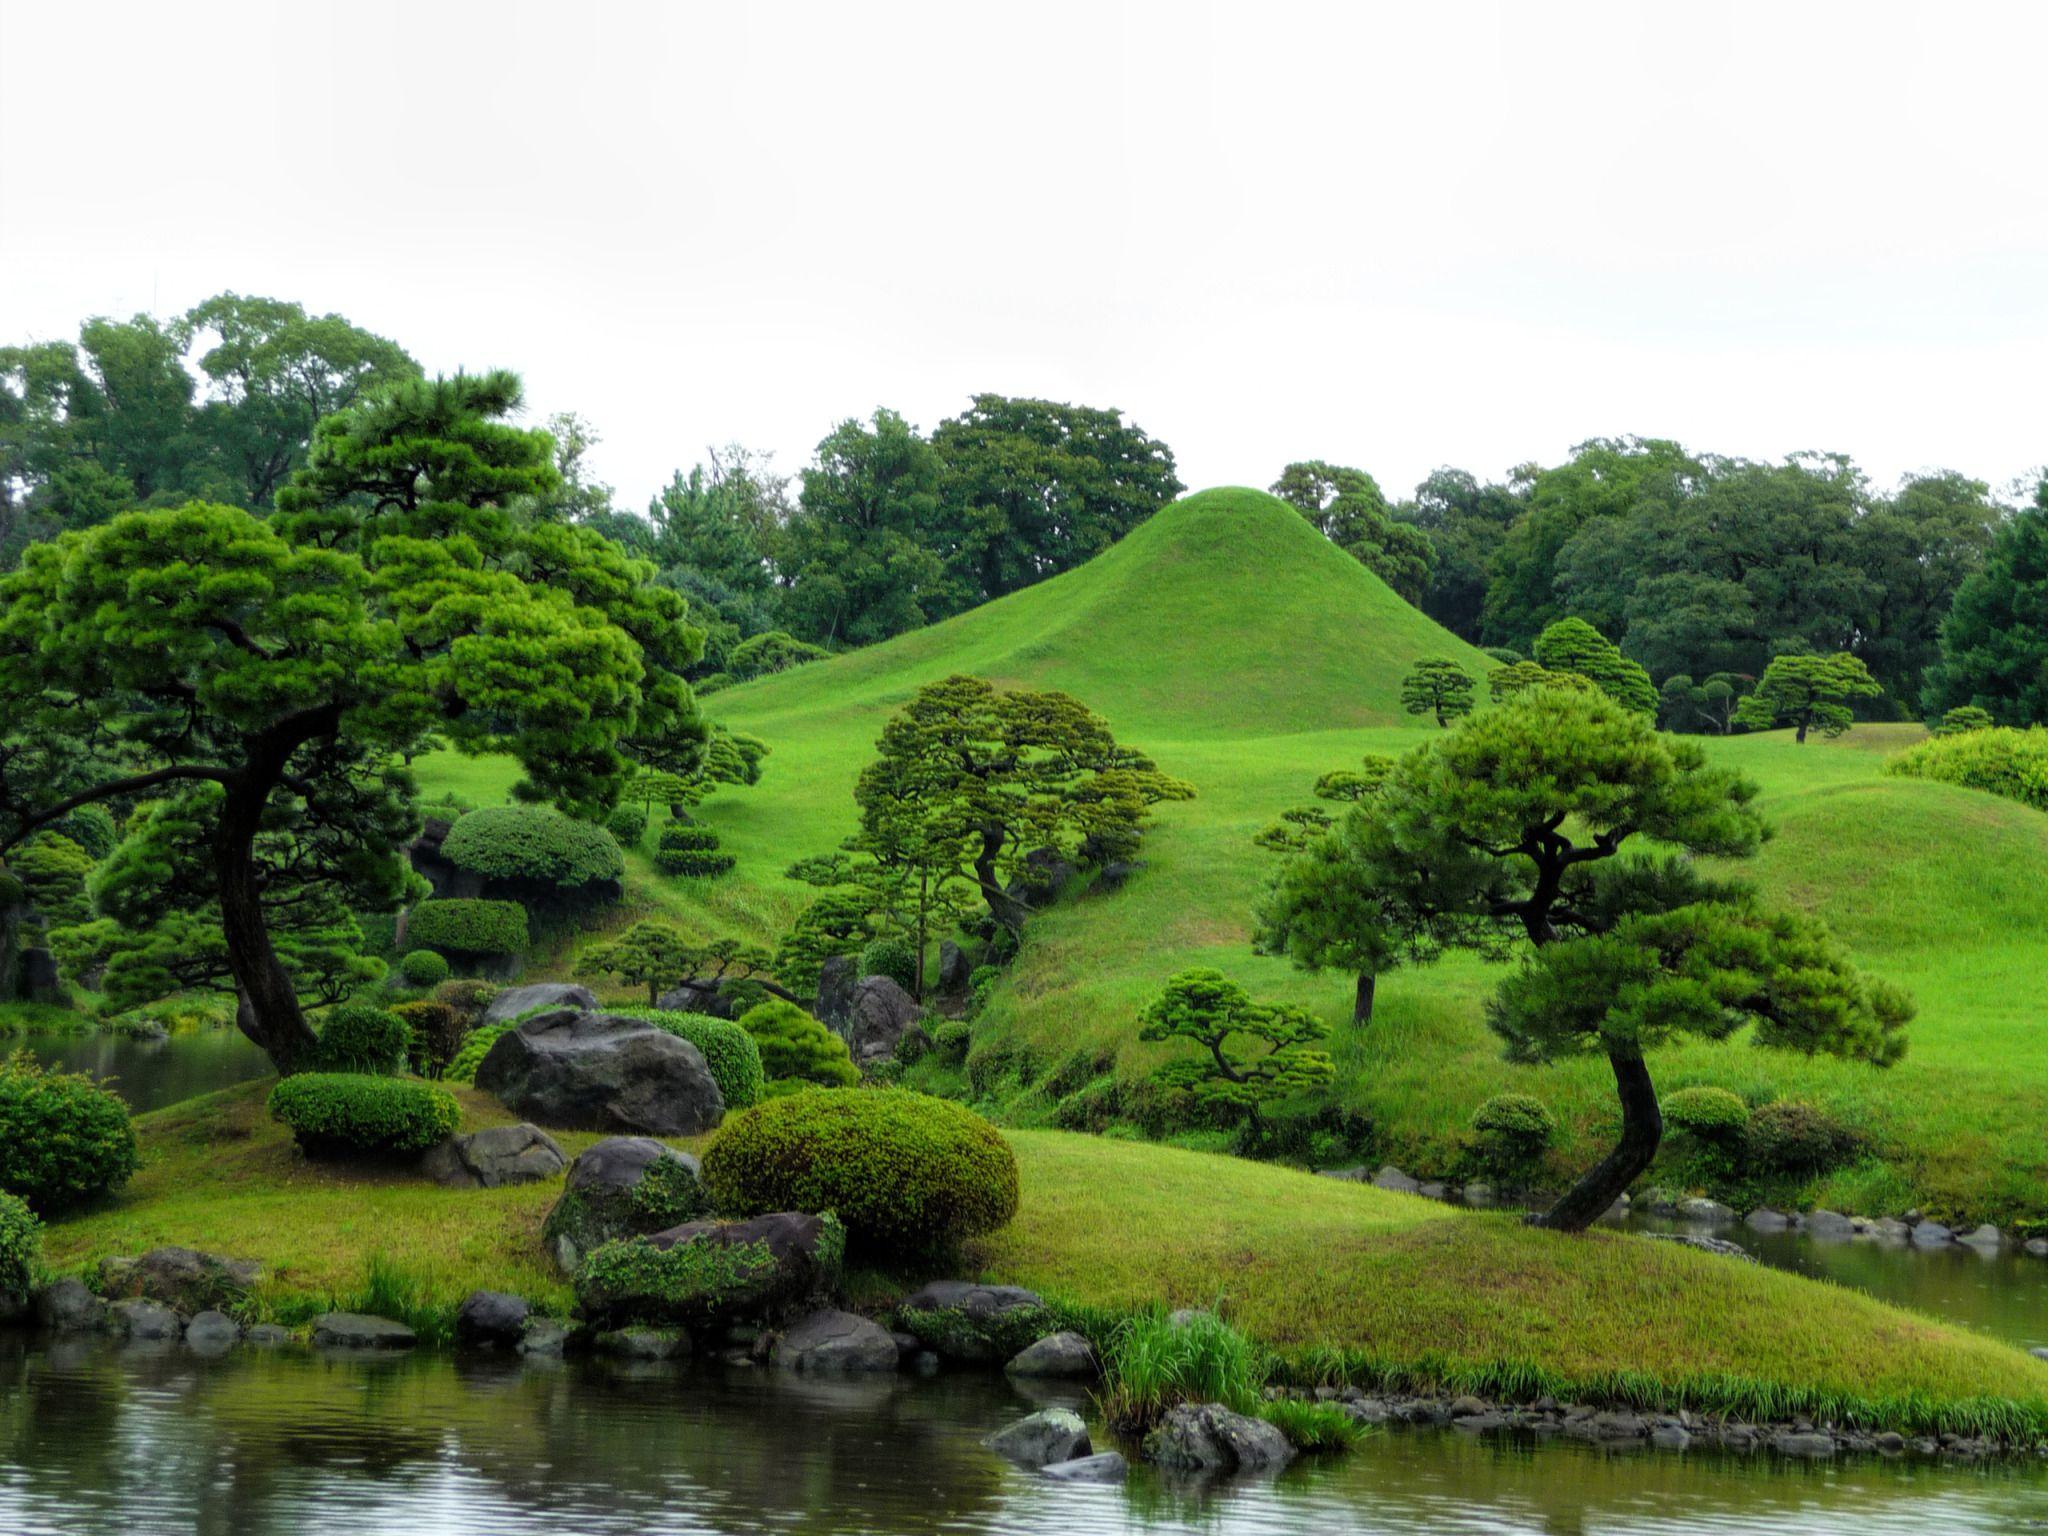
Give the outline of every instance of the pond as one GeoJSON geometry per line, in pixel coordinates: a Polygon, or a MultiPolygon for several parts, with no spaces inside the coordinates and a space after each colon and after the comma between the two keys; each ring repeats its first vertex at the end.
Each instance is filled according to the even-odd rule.
{"type": "Polygon", "coordinates": [[[236,1029],[210,1029],[154,1039],[140,1039],[100,1030],[71,1033],[30,1032],[0,1041],[0,1051],[23,1048],[45,1065],[92,1076],[117,1092],[135,1113],[142,1113],[270,1073],[270,1065],[264,1053],[236,1029]]]}
{"type": "Polygon", "coordinates": [[[1384,1430],[1345,1458],[1298,1464],[1276,1480],[1198,1488],[1138,1466],[1126,1487],[1060,1485],[1011,1467],[980,1447],[980,1437],[1036,1406],[993,1375],[828,1380],[766,1371],[420,1355],[382,1359],[243,1349],[209,1360],[179,1345],[118,1347],[99,1341],[41,1343],[19,1335],[0,1338],[0,1531],[246,1536],[405,1532],[428,1536],[626,1536],[630,1533],[1065,1533],[1194,1532],[1225,1536],[1288,1532],[1597,1533],[2013,1533],[2048,1518],[2048,1469],[2037,1464],[1954,1467],[1860,1459],[1833,1465],[1473,1440],[1453,1430],[1384,1430]]]}

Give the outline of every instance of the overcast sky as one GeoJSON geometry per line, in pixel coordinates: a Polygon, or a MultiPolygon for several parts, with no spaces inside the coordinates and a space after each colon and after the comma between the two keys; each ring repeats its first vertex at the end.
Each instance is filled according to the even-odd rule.
{"type": "Polygon", "coordinates": [[[604,434],[596,466],[632,506],[709,444],[739,439],[795,470],[834,421],[888,404],[928,430],[981,389],[1116,406],[1173,446],[1189,484],[1267,483],[1288,458],[1324,457],[1370,468],[1395,495],[1442,462],[1494,476],[1594,435],[1634,432],[1760,458],[1808,448],[1847,451],[1880,478],[1947,465],[2002,484],[2048,457],[2048,7],[2031,4],[1163,5],[436,3],[91,4],[89,0],[0,0],[0,340],[67,338],[85,314],[174,313],[223,288],[295,299],[397,339],[433,370],[508,365],[524,373],[534,414],[574,408],[604,434]]]}

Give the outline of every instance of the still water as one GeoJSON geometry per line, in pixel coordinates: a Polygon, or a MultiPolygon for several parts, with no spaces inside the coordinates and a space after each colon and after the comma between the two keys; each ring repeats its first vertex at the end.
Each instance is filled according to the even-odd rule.
{"type": "Polygon", "coordinates": [[[374,1360],[246,1350],[207,1360],[180,1346],[44,1345],[0,1338],[0,1530],[16,1533],[231,1536],[415,1533],[419,1536],[639,1536],[643,1533],[1027,1533],[1032,1536],[1159,1532],[1254,1536],[1315,1532],[1522,1536],[1723,1533],[2008,1533],[2048,1527],[2048,1467],[1955,1468],[1860,1459],[1835,1465],[1475,1441],[1455,1431],[1388,1430],[1341,1459],[1299,1464],[1276,1480],[1199,1488],[1138,1467],[1127,1487],[1057,1485],[1011,1467],[979,1446],[980,1436],[1038,1405],[989,1375],[827,1381],[760,1371],[415,1356],[374,1360]]]}
{"type": "Polygon", "coordinates": [[[21,1047],[47,1066],[90,1075],[118,1093],[133,1112],[139,1114],[267,1074],[272,1070],[265,1054],[236,1029],[211,1029],[147,1041],[99,1031],[70,1034],[32,1032],[0,1041],[0,1053],[21,1047]]]}

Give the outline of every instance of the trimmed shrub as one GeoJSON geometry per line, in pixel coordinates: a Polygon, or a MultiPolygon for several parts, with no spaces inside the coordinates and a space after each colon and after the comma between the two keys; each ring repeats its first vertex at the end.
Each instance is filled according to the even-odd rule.
{"type": "Polygon", "coordinates": [[[944,1064],[956,1066],[964,1063],[971,1043],[972,1035],[971,1027],[965,1020],[946,1020],[935,1025],[931,1032],[931,1054],[935,1060],[944,1064]]]}
{"type": "Polygon", "coordinates": [[[728,670],[734,680],[749,680],[829,657],[831,653],[822,647],[796,638],[785,632],[774,630],[754,635],[736,645],[728,656],[728,670]]]}
{"type": "Polygon", "coordinates": [[[0,1305],[12,1313],[25,1306],[37,1282],[41,1264],[41,1223],[27,1204],[16,1195],[0,1192],[0,1305]]]}
{"type": "Polygon", "coordinates": [[[468,1021],[473,1022],[479,1019],[500,990],[496,984],[477,979],[464,978],[447,981],[436,987],[432,994],[432,1000],[452,1007],[468,1021]]]}
{"type": "Polygon", "coordinates": [[[569,891],[623,881],[625,863],[618,843],[608,831],[548,807],[523,805],[490,807],[473,811],[457,820],[441,846],[442,856],[455,867],[490,879],[569,891]]]}
{"type": "Polygon", "coordinates": [[[874,1256],[919,1256],[946,1252],[963,1239],[1001,1227],[1015,1214],[1019,1175],[1012,1150],[992,1125],[959,1104],[896,1088],[855,1092],[803,1093],[771,1099],[726,1122],[704,1159],[704,1180],[718,1208],[743,1215],[789,1210],[833,1213],[845,1224],[850,1244],[874,1256]]]}
{"type": "Polygon", "coordinates": [[[606,830],[622,849],[637,847],[644,837],[649,819],[647,807],[637,803],[624,803],[615,807],[606,818],[606,830]]]}
{"type": "Polygon", "coordinates": [[[442,1073],[442,1081],[473,1085],[477,1069],[484,1057],[500,1036],[513,1026],[508,1024],[474,1028],[463,1037],[459,1047],[442,1073]]]}
{"type": "Polygon", "coordinates": [[[858,958],[861,976],[878,975],[886,976],[915,997],[918,958],[915,946],[908,938],[897,935],[887,935],[870,941],[862,950],[858,958]]]}
{"type": "Polygon", "coordinates": [[[119,1098],[84,1075],[49,1071],[24,1052],[15,1052],[0,1068],[0,1189],[17,1196],[43,1215],[53,1215],[112,1192],[132,1175],[138,1165],[137,1148],[128,1112],[119,1098]]]}
{"type": "Polygon", "coordinates": [[[760,1102],[765,1077],[762,1053],[753,1036],[739,1024],[698,1013],[634,1006],[609,1009],[613,1014],[646,1020],[669,1033],[698,1046],[730,1112],[760,1102]]]}
{"type": "Polygon", "coordinates": [[[86,883],[96,864],[92,856],[70,837],[42,831],[17,848],[10,856],[10,868],[25,888],[30,905],[53,927],[86,922],[93,916],[86,883]]]}
{"type": "Polygon", "coordinates": [[[1735,1094],[1725,1089],[1711,1086],[1696,1086],[1678,1090],[1665,1097],[1661,1106],[1663,1117],[1668,1127],[1707,1143],[1739,1144],[1751,1118],[1747,1105],[1735,1094]]]}
{"type": "Polygon", "coordinates": [[[734,856],[720,851],[717,836],[710,828],[694,823],[673,823],[663,829],[658,839],[654,860],[658,869],[667,874],[696,878],[714,877],[730,871],[737,864],[734,856]]]}
{"type": "Polygon", "coordinates": [[[432,988],[449,978],[450,966],[446,958],[435,950],[422,948],[410,951],[402,958],[399,968],[403,980],[410,986],[422,989],[432,988]]]}
{"type": "Polygon", "coordinates": [[[1968,729],[1919,742],[1886,762],[1887,773],[1930,779],[1993,793],[2048,812],[2048,728],[2034,726],[2024,730],[2004,727],[1968,729]]]}
{"type": "Polygon", "coordinates": [[[95,861],[104,860],[111,854],[118,841],[118,832],[114,818],[103,805],[87,803],[46,825],[48,831],[62,835],[77,844],[95,861]]]}
{"type": "Polygon", "coordinates": [[[1512,1185],[1530,1177],[1556,1135],[1555,1119],[1540,1101],[1524,1093],[1510,1092],[1491,1097],[1476,1110],[1471,1118],[1473,1164],[1483,1173],[1512,1185]]]}
{"type": "Polygon", "coordinates": [[[407,925],[408,943],[433,949],[454,957],[479,957],[513,955],[522,952],[529,943],[526,912],[517,902],[467,898],[425,900],[410,911],[407,925]]]}
{"type": "Polygon", "coordinates": [[[389,1075],[399,1072],[405,1064],[410,1034],[406,1021],[393,1012],[372,1006],[351,1004],[337,1007],[329,1011],[319,1032],[316,1061],[325,1072],[389,1075]]]}
{"type": "Polygon", "coordinates": [[[664,827],[657,840],[657,848],[662,851],[714,850],[719,847],[719,839],[711,828],[700,823],[677,821],[664,827]]]}
{"type": "Polygon", "coordinates": [[[1759,1174],[1803,1176],[1823,1172],[1851,1160],[1863,1150],[1863,1138],[1820,1108],[1802,1100],[1781,1100],[1762,1106],[1751,1114],[1745,1138],[1745,1151],[1750,1168],[1759,1174]]]}
{"type": "Polygon", "coordinates": [[[791,1080],[833,1087],[850,1087],[860,1080],[844,1041],[803,1008],[782,999],[772,999],[745,1012],[737,1022],[756,1043],[764,1073],[770,1080],[791,1080]]]}
{"type": "Polygon", "coordinates": [[[1948,736],[1989,728],[1995,725],[1995,720],[1987,710],[1975,705],[1964,705],[1947,710],[1932,730],[1935,736],[1948,736]]]}
{"type": "Polygon", "coordinates": [[[299,1074],[280,1081],[267,1102],[272,1116],[289,1127],[301,1148],[310,1156],[402,1157],[422,1153],[454,1133],[461,1119],[455,1098],[444,1088],[414,1079],[325,1072],[299,1074]]]}
{"type": "Polygon", "coordinates": [[[430,1001],[416,1001],[395,1005],[391,1011],[406,1024],[408,1031],[406,1054],[411,1069],[422,1077],[441,1077],[469,1031],[466,1017],[448,1004],[430,1001]]]}

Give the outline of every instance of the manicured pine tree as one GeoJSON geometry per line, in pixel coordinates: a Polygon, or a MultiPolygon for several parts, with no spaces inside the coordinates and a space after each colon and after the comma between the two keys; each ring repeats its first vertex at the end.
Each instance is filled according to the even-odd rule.
{"type": "Polygon", "coordinates": [[[1780,656],[1771,661],[1753,693],[1742,699],[1733,716],[1735,723],[1753,731],[1788,725],[1795,728],[1795,741],[1804,744],[1810,731],[1831,739],[1849,729],[1854,719],[1848,700],[1857,697],[1875,697],[1882,691],[1859,659],[1845,652],[1830,656],[1798,655],[1780,656]]]}
{"type": "Polygon", "coordinates": [[[1452,659],[1436,657],[1419,660],[1402,681],[1401,701],[1406,712],[1416,715],[1433,715],[1440,728],[1472,711],[1475,686],[1473,678],[1452,659]]]}

